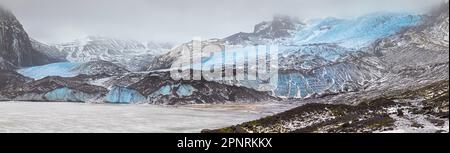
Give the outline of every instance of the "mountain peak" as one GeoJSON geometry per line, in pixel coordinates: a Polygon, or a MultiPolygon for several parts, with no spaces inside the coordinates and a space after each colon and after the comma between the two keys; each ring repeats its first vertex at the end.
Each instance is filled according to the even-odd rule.
{"type": "Polygon", "coordinates": [[[254,31],[255,34],[264,35],[267,37],[272,37],[276,38],[285,37],[290,35],[289,31],[292,30],[296,30],[299,24],[303,24],[298,19],[290,16],[284,15],[275,15],[272,21],[268,21],[260,23],[255,26],[254,31]]]}
{"type": "Polygon", "coordinates": [[[230,44],[255,44],[264,43],[267,41],[272,41],[277,39],[289,37],[293,36],[294,31],[295,31],[304,24],[297,18],[285,15],[275,15],[271,21],[267,21],[259,23],[260,24],[255,25],[253,33],[246,33],[242,32],[238,33],[223,39],[230,44]]]}
{"type": "Polygon", "coordinates": [[[46,64],[50,62],[49,58],[33,49],[30,39],[28,35],[24,29],[22,25],[12,13],[8,10],[0,6],[0,60],[0,69],[11,69],[15,68],[33,66],[46,64]]]}

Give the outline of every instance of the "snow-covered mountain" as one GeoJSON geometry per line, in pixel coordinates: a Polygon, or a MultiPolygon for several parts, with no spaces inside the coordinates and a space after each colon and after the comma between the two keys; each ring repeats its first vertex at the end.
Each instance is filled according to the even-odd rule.
{"type": "MultiPolygon", "coordinates": [[[[255,45],[269,45],[274,44],[278,45],[283,55],[290,54],[295,54],[301,56],[306,55],[317,56],[328,61],[334,61],[348,53],[369,45],[379,39],[394,34],[403,28],[416,25],[421,19],[420,15],[416,15],[393,13],[375,13],[352,19],[346,19],[330,18],[310,20],[303,22],[291,17],[281,16],[275,16],[273,21],[263,22],[255,26],[254,33],[238,33],[223,39],[213,39],[202,42],[202,46],[213,45],[219,46],[232,45],[244,46],[255,45]]],[[[162,61],[170,62],[179,57],[182,49],[192,49],[192,42],[188,42],[177,47],[166,54],[159,56],[158,62],[162,63],[162,61]]],[[[171,63],[167,63],[164,68],[169,68],[171,63]]],[[[150,69],[157,69],[162,67],[150,67],[150,69]]],[[[162,64],[153,64],[157,66],[162,64]]]]}
{"type": "MultiPolygon", "coordinates": [[[[234,48],[237,54],[250,53],[249,49],[252,45],[279,44],[279,62],[278,83],[276,88],[272,89],[269,96],[288,99],[293,98],[304,98],[319,97],[325,95],[359,91],[374,88],[374,84],[378,84],[384,80],[395,80],[394,76],[400,74],[393,71],[392,67],[403,65],[395,61],[408,60],[423,66],[428,63],[441,64],[448,60],[443,52],[421,52],[425,60],[419,60],[417,54],[409,53],[416,49],[414,45],[421,44],[431,47],[427,50],[445,50],[441,47],[449,44],[444,38],[449,32],[445,30],[448,20],[444,17],[440,17],[441,22],[428,21],[427,17],[413,14],[383,13],[376,13],[352,19],[327,18],[302,22],[294,18],[279,16],[275,17],[273,21],[264,22],[256,25],[253,33],[241,33],[222,39],[209,39],[201,42],[203,46],[213,45],[217,47],[207,51],[220,52],[228,45],[242,46],[234,48]],[[422,29],[428,38],[423,39],[412,31],[410,35],[399,35],[412,27],[422,29]],[[381,48],[395,47],[401,47],[394,51],[380,51],[381,48]],[[416,39],[406,39],[410,37],[416,39]],[[428,42],[414,43],[424,41],[428,42]]],[[[135,41],[120,40],[101,37],[88,37],[88,39],[57,45],[57,49],[63,52],[67,52],[67,59],[72,62],[50,64],[46,67],[36,67],[18,70],[18,72],[32,78],[39,79],[55,75],[39,73],[49,69],[57,70],[56,76],[77,78],[76,75],[85,74],[84,81],[89,84],[94,84],[111,90],[116,89],[111,102],[120,102],[117,97],[125,96],[131,100],[130,96],[140,94],[147,98],[137,98],[142,101],[149,101],[148,96],[163,87],[164,81],[160,81],[162,86],[149,86],[143,79],[162,73],[181,57],[183,50],[193,50],[192,42],[182,44],[161,55],[154,57],[153,51],[147,48],[168,48],[163,44],[159,45],[154,43],[145,44],[135,41]],[[133,72],[143,65],[150,65],[149,70],[161,70],[157,72],[133,72]],[[152,92],[141,93],[146,89],[135,89],[138,88],[150,88],[152,92]],[[140,86],[135,84],[140,82],[140,86]]],[[[212,81],[207,83],[217,83],[229,88],[237,86],[236,90],[256,90],[254,81],[212,81]]],[[[222,58],[214,56],[202,59],[202,63],[193,64],[222,64],[222,58]]],[[[224,100],[229,100],[234,91],[219,91],[224,93],[224,100]]],[[[161,75],[160,79],[177,84],[181,83],[170,79],[167,75],[161,75]]],[[[180,97],[171,93],[169,97],[180,97]]],[[[170,98],[164,103],[171,103],[170,98]]],[[[196,84],[200,82],[189,82],[196,84]]],[[[209,89],[213,91],[220,89],[209,89]]]]}
{"type": "Polygon", "coordinates": [[[64,52],[60,50],[55,46],[46,44],[41,42],[34,39],[31,39],[31,43],[33,48],[37,51],[53,59],[55,59],[55,61],[66,61],[66,58],[68,54],[67,52],[64,52]]]}
{"type": "Polygon", "coordinates": [[[97,61],[99,60],[112,62],[132,71],[137,71],[141,70],[145,66],[153,60],[153,56],[158,55],[164,53],[169,50],[172,46],[167,43],[156,43],[150,42],[146,44],[137,41],[131,40],[124,40],[104,37],[96,36],[89,36],[89,37],[71,42],[56,45],[56,48],[62,52],[67,53],[66,59],[71,62],[80,63],[84,63],[92,61],[97,61]]]}
{"type": "Polygon", "coordinates": [[[308,21],[308,24],[303,28],[296,32],[293,40],[291,40],[293,44],[301,45],[308,44],[321,44],[325,43],[330,44],[336,44],[342,47],[351,48],[359,48],[368,46],[376,40],[396,33],[403,28],[416,25],[421,19],[421,15],[398,13],[374,13],[363,16],[349,19],[332,18],[332,17],[319,20],[314,20],[308,21]]]}
{"type": "MultiPolygon", "coordinates": [[[[219,81],[205,79],[199,80],[174,80],[167,69],[178,60],[183,59],[183,52],[193,50],[193,42],[181,44],[171,49],[169,44],[146,43],[101,37],[93,37],[53,46],[30,40],[19,23],[9,12],[0,10],[0,101],[47,101],[118,103],[142,103],[175,105],[182,104],[269,102],[283,102],[303,104],[298,108],[266,118],[219,130],[217,132],[382,132],[405,129],[423,132],[448,132],[449,40],[449,5],[447,1],[440,9],[425,15],[392,13],[376,13],[350,19],[330,18],[302,21],[287,16],[277,16],[271,21],[263,22],[257,25],[252,33],[239,33],[223,39],[211,39],[202,41],[202,46],[214,45],[215,47],[204,47],[210,52],[220,53],[230,44],[237,56],[247,55],[256,56],[251,48],[257,45],[278,45],[278,85],[270,91],[260,91],[254,86],[260,82],[243,80],[219,81]],[[49,62],[51,58],[58,59],[63,58],[67,61],[35,66],[49,62]],[[152,71],[135,72],[144,68],[152,71]]],[[[192,71],[197,71],[202,64],[223,64],[222,57],[217,53],[192,64],[192,71]]],[[[225,65],[229,69],[242,69],[225,65]]]]}
{"type": "MultiPolygon", "coordinates": [[[[239,33],[223,39],[217,39],[207,40],[202,42],[203,46],[211,45],[218,46],[219,50],[214,52],[221,52],[225,45],[244,46],[233,50],[240,54],[246,53],[250,55],[248,46],[259,45],[278,45],[279,53],[279,76],[278,87],[273,92],[274,96],[290,98],[302,98],[317,94],[345,92],[360,90],[369,84],[381,78],[385,70],[383,66],[379,60],[365,53],[359,51],[363,48],[368,47],[377,40],[394,34],[405,28],[412,26],[416,26],[421,20],[421,16],[412,14],[390,13],[376,13],[350,19],[327,18],[323,19],[306,21],[302,22],[294,18],[282,16],[278,16],[274,17],[273,21],[264,22],[256,25],[253,33],[239,33]]],[[[177,47],[166,54],[157,57],[150,66],[149,70],[165,69],[170,68],[173,62],[179,60],[183,50],[192,50],[192,42],[188,42],[177,47]]],[[[240,81],[236,82],[226,82],[224,83],[252,88],[254,83],[245,81],[240,81]]],[[[209,57],[208,60],[202,60],[203,64],[213,62],[216,64],[223,64],[221,57],[209,57]]],[[[213,56],[221,56],[217,54],[213,56]]]]}
{"type": "Polygon", "coordinates": [[[241,32],[230,36],[223,39],[227,44],[232,45],[256,45],[260,44],[262,45],[270,43],[282,43],[294,35],[296,31],[303,28],[306,25],[298,19],[293,17],[280,15],[275,15],[272,21],[268,21],[260,23],[255,25],[253,33],[247,33],[241,32]]]}
{"type": "Polygon", "coordinates": [[[323,95],[319,98],[302,99],[302,102],[307,104],[276,115],[215,131],[263,133],[284,132],[316,132],[320,133],[329,132],[333,133],[341,132],[427,132],[448,133],[449,101],[449,5],[447,1],[441,8],[429,14],[423,16],[421,22],[414,26],[405,28],[392,35],[378,40],[360,51],[366,55],[358,57],[366,61],[376,61],[383,70],[381,78],[356,92],[344,93],[329,95],[323,95]]]}

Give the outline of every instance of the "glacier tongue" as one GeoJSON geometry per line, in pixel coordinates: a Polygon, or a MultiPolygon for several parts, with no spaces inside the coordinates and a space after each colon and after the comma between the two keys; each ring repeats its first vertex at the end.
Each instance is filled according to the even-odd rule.
{"type": "Polygon", "coordinates": [[[40,66],[36,66],[27,68],[19,69],[17,72],[27,77],[33,78],[37,80],[40,79],[50,76],[72,77],[79,75],[71,70],[78,65],[78,64],[70,62],[61,62],[59,63],[54,63],[46,65],[40,66]]]}

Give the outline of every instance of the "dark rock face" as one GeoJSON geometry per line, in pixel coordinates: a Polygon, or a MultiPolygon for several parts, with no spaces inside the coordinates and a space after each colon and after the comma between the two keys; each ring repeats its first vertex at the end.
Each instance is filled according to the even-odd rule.
{"type": "Polygon", "coordinates": [[[30,42],[30,40],[27,34],[20,23],[11,12],[0,8],[0,69],[8,69],[24,67],[47,64],[53,62],[53,61],[46,56],[34,50],[30,42]]]}
{"type": "Polygon", "coordinates": [[[256,25],[254,29],[254,34],[257,36],[265,38],[272,38],[270,39],[285,37],[291,36],[291,31],[296,30],[298,26],[301,22],[298,20],[294,18],[287,16],[278,15],[273,18],[273,21],[269,22],[264,22],[256,25]]]}
{"type": "Polygon", "coordinates": [[[17,86],[21,86],[27,82],[29,82],[33,80],[30,78],[25,77],[14,71],[8,70],[0,70],[0,91],[4,89],[13,87],[17,86]]]}
{"type": "Polygon", "coordinates": [[[59,62],[67,61],[66,58],[68,54],[67,52],[60,51],[59,49],[54,46],[49,45],[45,44],[33,39],[31,39],[31,43],[33,48],[37,51],[47,56],[50,60],[54,61],[59,62]]]}

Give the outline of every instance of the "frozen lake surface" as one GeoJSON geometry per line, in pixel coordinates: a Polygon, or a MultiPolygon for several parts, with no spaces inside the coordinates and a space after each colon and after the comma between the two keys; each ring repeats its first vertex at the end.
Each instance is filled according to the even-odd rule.
{"type": "Polygon", "coordinates": [[[109,132],[120,133],[124,132],[139,133],[143,132],[148,133],[156,132],[160,133],[171,132],[179,133],[190,132],[198,133],[203,129],[211,129],[224,127],[256,119],[288,109],[293,106],[277,104],[249,104],[205,105],[171,106],[139,105],[88,104],[84,103],[46,103],[24,102],[0,102],[0,132],[73,132],[77,133],[92,132],[109,132]]]}

